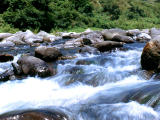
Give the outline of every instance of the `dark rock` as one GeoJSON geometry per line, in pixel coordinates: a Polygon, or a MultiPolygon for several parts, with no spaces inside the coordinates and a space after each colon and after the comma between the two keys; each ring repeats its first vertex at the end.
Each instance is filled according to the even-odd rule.
{"type": "Polygon", "coordinates": [[[12,63],[11,65],[12,65],[14,73],[17,75],[20,75],[22,72],[22,70],[20,66],[16,63],[12,63]]]}
{"type": "Polygon", "coordinates": [[[83,38],[82,43],[84,45],[91,45],[92,43],[92,41],[91,40],[87,38],[83,38]]]}
{"type": "Polygon", "coordinates": [[[148,70],[156,70],[160,69],[159,67],[160,57],[160,37],[156,37],[156,38],[147,43],[143,50],[141,57],[141,65],[143,69],[148,70]]]}
{"type": "Polygon", "coordinates": [[[12,70],[6,70],[4,73],[0,74],[0,81],[4,81],[13,80],[15,78],[14,73],[12,70]]]}
{"type": "Polygon", "coordinates": [[[20,67],[22,67],[19,69],[21,69],[23,74],[28,75],[34,76],[37,75],[41,77],[45,77],[53,75],[53,69],[48,66],[47,63],[40,59],[32,56],[22,56],[17,62],[20,67]]]}
{"type": "Polygon", "coordinates": [[[116,35],[112,38],[112,41],[121,42],[129,43],[133,43],[135,41],[130,37],[128,36],[116,35]]]}
{"type": "Polygon", "coordinates": [[[94,45],[94,47],[98,49],[98,50],[102,52],[112,50],[113,48],[122,47],[123,47],[123,43],[119,42],[109,41],[103,41],[105,42],[101,42],[94,45]]]}
{"type": "Polygon", "coordinates": [[[0,115],[0,120],[69,120],[68,116],[64,113],[60,111],[50,110],[28,110],[24,111],[16,111],[8,113],[6,113],[2,115],[0,115]]]}
{"type": "Polygon", "coordinates": [[[4,62],[11,61],[15,58],[11,55],[9,54],[1,54],[0,57],[0,62],[4,62]]]}
{"type": "Polygon", "coordinates": [[[39,48],[38,46],[35,50],[35,56],[39,58],[44,60],[45,61],[54,61],[58,59],[58,57],[62,56],[61,52],[56,48],[55,47],[51,47],[41,46],[39,48]]]}

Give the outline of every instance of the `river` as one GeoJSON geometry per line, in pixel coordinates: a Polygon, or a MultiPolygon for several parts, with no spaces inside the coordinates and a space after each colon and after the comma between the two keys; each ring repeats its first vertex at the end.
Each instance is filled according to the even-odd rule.
{"type": "MultiPolygon", "coordinates": [[[[143,48],[145,44],[143,43],[134,43],[132,44],[126,44],[122,50],[118,49],[111,52],[107,52],[99,54],[82,54],[76,53],[77,58],[72,60],[65,60],[57,62],[57,70],[58,72],[56,76],[46,78],[32,77],[28,77],[21,80],[16,80],[4,82],[0,82],[0,114],[11,111],[24,109],[55,108],[63,110],[67,115],[71,118],[75,120],[160,120],[160,107],[159,102],[160,94],[160,82],[154,79],[154,76],[148,77],[146,71],[141,70],[140,59],[143,48]],[[85,61],[85,65],[77,64],[77,61],[85,61]]],[[[11,61],[6,63],[0,63],[0,73],[11,67],[11,61]]],[[[20,56],[20,54],[14,57],[14,62],[16,62],[20,56]]]]}

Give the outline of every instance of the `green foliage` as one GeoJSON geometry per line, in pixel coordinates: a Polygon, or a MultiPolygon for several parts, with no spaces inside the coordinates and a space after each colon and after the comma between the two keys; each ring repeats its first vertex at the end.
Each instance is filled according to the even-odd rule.
{"type": "Polygon", "coordinates": [[[3,21],[3,26],[1,23],[0,29],[4,28],[9,29],[9,32],[13,27],[22,30],[30,29],[34,31],[44,30],[48,32],[50,31],[61,30],[63,31],[68,30],[74,30],[75,28],[79,31],[79,27],[83,29],[88,27],[105,28],[103,29],[112,28],[117,28],[130,29],[137,28],[141,29],[143,28],[160,27],[160,13],[159,8],[160,10],[160,4],[159,0],[155,1],[156,0],[1,0],[0,9],[1,20],[3,21]]]}

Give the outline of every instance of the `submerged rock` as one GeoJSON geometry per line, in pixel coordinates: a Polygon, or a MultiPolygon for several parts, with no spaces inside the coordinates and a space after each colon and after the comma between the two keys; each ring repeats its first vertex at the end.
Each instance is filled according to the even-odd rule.
{"type": "Polygon", "coordinates": [[[6,81],[15,79],[14,72],[11,70],[7,70],[1,74],[0,75],[0,81],[6,81]]]}
{"type": "Polygon", "coordinates": [[[119,42],[109,41],[103,41],[105,42],[101,42],[94,45],[94,47],[98,49],[98,50],[102,52],[112,50],[113,48],[122,47],[123,47],[123,43],[119,42]]]}
{"type": "Polygon", "coordinates": [[[40,59],[32,56],[22,56],[17,62],[21,69],[23,74],[28,75],[34,76],[37,75],[41,77],[45,77],[53,75],[54,70],[52,69],[54,68],[49,67],[47,64],[47,63],[40,59]]]}
{"type": "Polygon", "coordinates": [[[52,47],[40,46],[36,48],[35,51],[35,56],[39,58],[44,60],[45,61],[54,61],[58,59],[58,57],[62,56],[61,52],[57,49],[58,48],[52,47]]]}
{"type": "Polygon", "coordinates": [[[87,46],[83,46],[85,47],[80,48],[79,53],[84,53],[97,54],[99,53],[98,49],[93,47],[87,46]]]}
{"type": "Polygon", "coordinates": [[[8,113],[2,114],[4,115],[0,115],[0,120],[69,120],[68,116],[64,113],[60,111],[50,110],[28,110],[24,111],[16,111],[8,113]]]}
{"type": "Polygon", "coordinates": [[[14,58],[12,55],[8,54],[0,54],[0,62],[3,62],[12,61],[14,58]]]}

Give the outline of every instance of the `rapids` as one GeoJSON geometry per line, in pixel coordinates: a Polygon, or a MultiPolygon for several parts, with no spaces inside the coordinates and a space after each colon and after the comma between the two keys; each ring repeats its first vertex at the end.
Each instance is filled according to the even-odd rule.
{"type": "MultiPolygon", "coordinates": [[[[141,70],[140,62],[140,57],[145,43],[135,43],[133,44],[126,44],[123,50],[118,49],[111,52],[107,52],[99,54],[75,54],[78,58],[71,60],[65,60],[57,62],[57,68],[58,72],[56,76],[46,78],[32,77],[28,76],[28,77],[21,80],[16,80],[5,82],[0,82],[0,114],[2,114],[10,111],[27,109],[48,108],[53,108],[62,109],[71,119],[76,120],[160,120],[160,107],[159,103],[160,95],[160,82],[156,80],[151,77],[146,77],[148,72],[141,70]],[[81,60],[85,60],[90,64],[84,65],[77,65],[76,63],[81,60]]],[[[11,67],[11,61],[6,63],[0,63],[0,73],[11,67]]],[[[16,62],[20,56],[20,53],[15,57],[14,62],[16,62]]]]}

